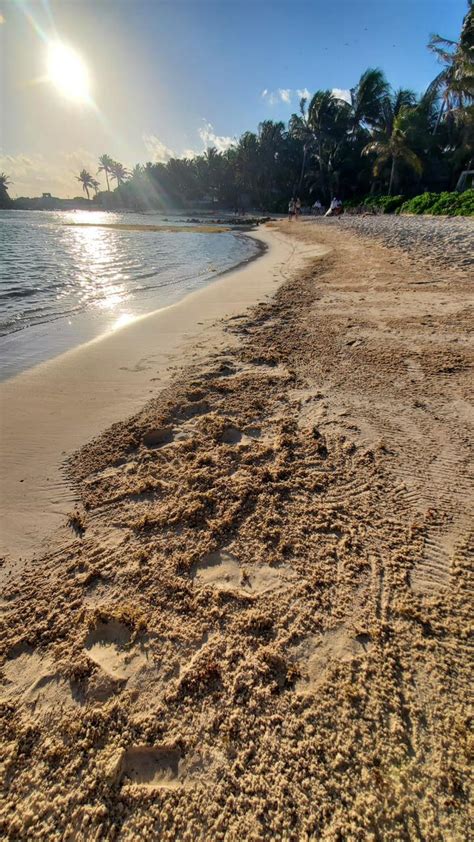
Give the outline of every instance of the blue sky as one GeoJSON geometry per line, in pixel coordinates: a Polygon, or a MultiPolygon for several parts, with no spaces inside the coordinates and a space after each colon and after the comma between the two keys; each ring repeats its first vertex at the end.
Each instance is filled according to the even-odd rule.
{"type": "Polygon", "coordinates": [[[425,46],[432,31],[457,39],[467,6],[466,0],[275,0],[174,0],[170,3],[157,0],[11,0],[1,3],[2,114],[0,169],[10,174],[13,181],[12,195],[37,194],[47,190],[65,196],[78,193],[74,175],[83,166],[95,170],[97,156],[105,151],[127,165],[184,153],[198,152],[211,143],[223,149],[237,136],[267,118],[286,120],[296,108],[300,92],[326,88],[348,90],[368,66],[381,67],[394,87],[405,86],[422,92],[440,67],[425,46]],[[47,43],[58,37],[77,49],[89,71],[94,105],[67,101],[45,77],[47,43]]]}

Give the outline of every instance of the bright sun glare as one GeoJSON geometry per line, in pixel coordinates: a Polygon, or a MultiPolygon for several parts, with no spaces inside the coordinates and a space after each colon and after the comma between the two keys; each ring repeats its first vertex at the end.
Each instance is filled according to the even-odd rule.
{"type": "Polygon", "coordinates": [[[84,63],[78,54],[70,47],[60,42],[50,43],[48,50],[48,78],[67,99],[85,102],[89,97],[89,73],[84,63]]]}

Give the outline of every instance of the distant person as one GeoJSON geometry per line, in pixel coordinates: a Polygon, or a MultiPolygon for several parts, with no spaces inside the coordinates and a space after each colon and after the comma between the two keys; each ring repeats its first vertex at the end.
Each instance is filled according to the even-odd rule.
{"type": "Polygon", "coordinates": [[[290,220],[294,217],[295,213],[295,201],[293,197],[292,197],[289,202],[288,209],[288,219],[290,220]]]}
{"type": "Polygon", "coordinates": [[[301,201],[299,197],[296,199],[295,206],[295,218],[299,218],[298,217],[301,213],[301,201]]]}
{"type": "Polygon", "coordinates": [[[341,200],[334,196],[331,202],[330,206],[325,216],[340,216],[343,212],[343,205],[341,200]]]}
{"type": "Polygon", "coordinates": [[[313,215],[317,216],[321,215],[324,209],[318,198],[313,204],[312,209],[312,211],[313,215]]]}

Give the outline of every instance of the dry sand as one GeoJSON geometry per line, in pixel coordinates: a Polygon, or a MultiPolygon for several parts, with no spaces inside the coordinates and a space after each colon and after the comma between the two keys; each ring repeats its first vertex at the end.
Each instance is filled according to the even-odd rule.
{"type": "Polygon", "coordinates": [[[472,302],[468,275],[460,270],[447,270],[332,227],[307,223],[276,226],[299,247],[327,252],[310,267],[293,272],[272,299],[224,323],[227,341],[212,342],[130,421],[116,424],[75,455],[70,466],[80,500],[68,535],[58,532],[51,549],[10,579],[3,598],[3,796],[0,831],[6,839],[399,840],[466,840],[469,836],[469,690],[471,674],[472,552],[472,302]]]}

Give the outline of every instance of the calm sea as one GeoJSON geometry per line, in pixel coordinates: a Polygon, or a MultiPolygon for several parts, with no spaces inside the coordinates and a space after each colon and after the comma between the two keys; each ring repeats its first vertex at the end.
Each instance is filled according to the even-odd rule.
{"type": "Polygon", "coordinates": [[[254,257],[258,252],[258,243],[239,233],[209,233],[120,230],[101,227],[93,224],[89,227],[71,226],[65,223],[118,223],[132,225],[159,225],[176,224],[178,220],[157,215],[81,212],[0,211],[0,380],[8,377],[109,331],[116,330],[138,316],[170,304],[206,284],[218,274],[254,257]]]}

